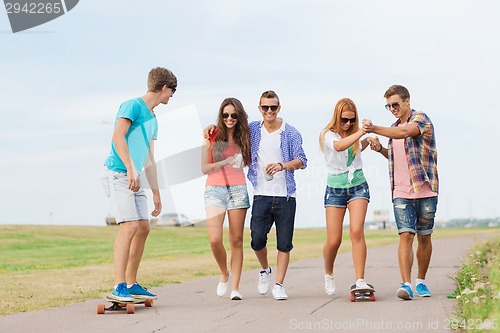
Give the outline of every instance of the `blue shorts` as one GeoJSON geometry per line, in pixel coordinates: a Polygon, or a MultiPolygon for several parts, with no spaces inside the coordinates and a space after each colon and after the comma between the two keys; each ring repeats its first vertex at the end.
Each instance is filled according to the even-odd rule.
{"type": "Polygon", "coordinates": [[[249,198],[246,183],[241,185],[225,186],[206,186],[205,188],[204,197],[205,207],[222,207],[227,210],[240,209],[244,208],[245,209],[250,207],[249,198]]]}
{"type": "Polygon", "coordinates": [[[434,219],[437,208],[438,198],[437,196],[415,199],[397,198],[393,199],[394,214],[399,234],[406,232],[422,235],[429,235],[433,233],[434,219]],[[424,222],[421,220],[423,219],[428,220],[424,222]]]}
{"type": "Polygon", "coordinates": [[[278,197],[257,195],[253,197],[252,213],[250,226],[251,232],[251,246],[254,251],[259,251],[265,248],[267,243],[267,235],[270,231],[271,227],[275,222],[276,229],[277,247],[278,251],[285,252],[290,252],[293,247],[293,239],[294,223],[296,208],[296,198],[290,197],[287,201],[287,197],[278,197]]]}
{"type": "Polygon", "coordinates": [[[324,207],[330,207],[347,208],[348,203],[353,200],[358,199],[364,199],[370,202],[370,195],[367,181],[361,184],[350,188],[334,188],[327,186],[325,191],[324,200],[324,207]]]}

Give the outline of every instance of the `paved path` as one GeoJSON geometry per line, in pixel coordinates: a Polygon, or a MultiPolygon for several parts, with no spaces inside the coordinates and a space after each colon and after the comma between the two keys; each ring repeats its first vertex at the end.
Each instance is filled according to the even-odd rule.
{"type": "Polygon", "coordinates": [[[391,245],[368,250],[366,281],[374,284],[377,290],[377,302],[350,303],[348,290],[354,279],[354,271],[350,252],[338,256],[336,266],[337,293],[334,297],[327,296],[323,289],[323,263],[321,258],[293,263],[289,269],[285,285],[289,299],[285,301],[274,301],[270,293],[262,297],[257,291],[257,271],[243,272],[240,290],[244,297],[244,301],[231,301],[227,298],[218,298],[215,293],[218,277],[212,277],[154,289],[159,297],[152,308],[145,308],[141,305],[136,306],[136,313],[132,315],[114,312],[96,316],[95,309],[104,300],[94,300],[59,308],[0,317],[0,329],[1,333],[30,332],[45,333],[72,332],[76,333],[107,332],[133,333],[166,332],[229,332],[233,333],[254,332],[295,332],[326,331],[363,332],[450,332],[446,328],[447,320],[453,311],[454,301],[446,298],[455,288],[454,283],[450,278],[459,266],[459,259],[464,257],[466,249],[474,244],[475,237],[434,240],[434,253],[427,279],[429,287],[433,294],[431,298],[416,298],[411,301],[402,301],[395,296],[400,280],[397,262],[397,245],[391,245]]]}

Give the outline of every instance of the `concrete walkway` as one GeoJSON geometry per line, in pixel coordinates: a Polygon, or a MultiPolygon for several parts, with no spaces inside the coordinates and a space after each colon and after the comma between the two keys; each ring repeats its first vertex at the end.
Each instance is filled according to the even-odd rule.
{"type": "MultiPolygon", "coordinates": [[[[154,289],[159,298],[151,309],[137,304],[135,314],[130,315],[120,312],[112,312],[101,315],[96,315],[96,306],[104,300],[94,300],[60,308],[0,317],[0,331],[4,333],[27,332],[50,333],[67,332],[81,333],[100,332],[140,333],[155,332],[231,332],[235,333],[250,332],[344,331],[353,332],[450,332],[446,327],[455,302],[446,297],[455,290],[454,282],[450,279],[459,266],[459,259],[464,257],[467,248],[473,246],[475,237],[434,240],[434,252],[427,278],[429,288],[433,294],[430,298],[416,298],[411,301],[400,300],[395,295],[400,282],[396,244],[368,250],[366,280],[376,287],[377,302],[349,302],[349,288],[354,279],[354,270],[350,252],[338,256],[336,264],[336,281],[338,290],[336,296],[330,297],[323,291],[323,263],[321,258],[294,263],[290,266],[285,283],[286,291],[289,297],[288,301],[274,301],[270,293],[262,297],[257,291],[257,271],[243,272],[240,291],[245,298],[241,301],[231,301],[227,298],[218,298],[215,293],[218,277],[212,277],[154,289]]],[[[413,279],[416,273],[414,268],[413,279]]]]}

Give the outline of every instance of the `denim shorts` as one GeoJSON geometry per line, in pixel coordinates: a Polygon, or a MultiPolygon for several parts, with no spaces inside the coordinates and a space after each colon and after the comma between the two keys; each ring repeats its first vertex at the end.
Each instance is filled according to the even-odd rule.
{"type": "Polygon", "coordinates": [[[415,199],[397,198],[393,199],[394,214],[399,234],[406,232],[422,235],[430,235],[433,231],[434,219],[437,208],[438,198],[437,196],[415,199]],[[425,219],[429,221],[424,222],[420,219],[425,219]]]}
{"type": "Polygon", "coordinates": [[[116,172],[112,171],[105,167],[102,174],[102,184],[106,195],[110,200],[112,211],[117,223],[142,220],[149,220],[149,217],[147,203],[147,198],[144,190],[141,186],[138,192],[134,192],[128,188],[128,178],[126,173],[116,172]]]}
{"type": "Polygon", "coordinates": [[[287,197],[279,197],[256,195],[253,199],[251,220],[250,224],[251,234],[251,246],[254,251],[259,251],[265,248],[267,243],[267,236],[274,222],[276,227],[277,249],[282,252],[290,252],[293,247],[293,239],[294,223],[296,208],[296,198],[290,197],[287,201],[287,197]]]}
{"type": "Polygon", "coordinates": [[[225,208],[226,210],[241,209],[245,209],[250,207],[249,198],[246,183],[241,185],[225,186],[206,186],[205,188],[204,197],[205,207],[212,207],[216,206],[225,208]]]}
{"type": "Polygon", "coordinates": [[[325,191],[324,200],[324,207],[330,207],[347,208],[348,203],[353,200],[358,199],[364,199],[370,202],[370,195],[367,181],[361,184],[350,188],[334,188],[327,186],[325,191]]]}

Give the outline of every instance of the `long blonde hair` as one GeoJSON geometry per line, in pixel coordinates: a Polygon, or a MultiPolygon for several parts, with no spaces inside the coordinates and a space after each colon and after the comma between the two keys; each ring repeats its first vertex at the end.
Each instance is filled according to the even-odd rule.
{"type": "MultiPolygon", "coordinates": [[[[324,137],[328,131],[339,133],[341,128],[341,124],[340,120],[342,112],[347,111],[351,111],[355,113],[356,120],[350,127],[346,133],[347,137],[352,134],[359,130],[359,119],[357,110],[356,106],[352,100],[348,98],[342,98],[336,104],[332,118],[330,121],[320,133],[319,138],[319,143],[321,151],[324,151],[324,137]]],[[[360,144],[358,139],[353,145],[353,154],[356,155],[360,150],[360,144]]]]}

